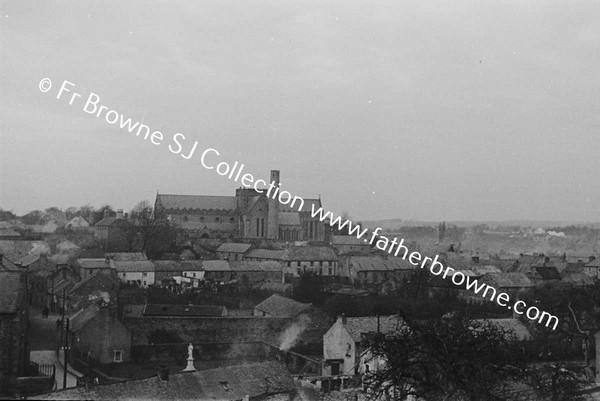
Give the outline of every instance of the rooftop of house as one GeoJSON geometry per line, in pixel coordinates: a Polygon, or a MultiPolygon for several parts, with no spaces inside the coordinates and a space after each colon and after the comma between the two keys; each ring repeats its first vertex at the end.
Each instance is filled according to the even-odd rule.
{"type": "Polygon", "coordinates": [[[230,261],[229,264],[232,271],[243,271],[266,272],[282,272],[282,267],[280,263],[276,261],[249,261],[245,260],[243,261],[230,261]]]}
{"type": "Polygon", "coordinates": [[[86,308],[80,310],[74,314],[69,317],[69,329],[75,333],[83,328],[98,315],[100,311],[100,307],[94,304],[86,308]]]}
{"type": "Polygon", "coordinates": [[[496,288],[496,289],[503,288],[526,288],[534,286],[530,279],[523,273],[488,273],[482,276],[480,280],[485,283],[496,288]]]}
{"type": "Polygon", "coordinates": [[[380,256],[354,256],[350,258],[350,263],[356,271],[360,272],[363,271],[375,271],[390,272],[402,270],[415,270],[419,266],[415,266],[400,257],[389,257],[385,258],[380,256]]]}
{"type": "Polygon", "coordinates": [[[0,238],[5,237],[20,237],[21,235],[17,232],[14,230],[10,228],[0,228],[0,238]]]}
{"type": "Polygon", "coordinates": [[[337,260],[337,256],[332,248],[321,246],[295,246],[287,249],[286,255],[284,256],[284,260],[291,261],[333,261],[337,260]]]}
{"type": "Polygon", "coordinates": [[[104,400],[126,399],[131,400],[230,400],[241,400],[248,395],[252,399],[262,399],[266,396],[293,393],[296,389],[293,379],[285,365],[278,361],[267,361],[205,370],[170,374],[167,381],[157,376],[140,380],[135,380],[112,384],[93,386],[88,389],[84,386],[54,392],[30,398],[32,399],[56,400],[73,399],[104,400]]]}
{"type": "Polygon", "coordinates": [[[204,270],[208,272],[213,271],[231,271],[231,268],[228,261],[222,260],[206,260],[202,262],[202,266],[204,267],[204,270]]]}
{"type": "Polygon", "coordinates": [[[17,263],[23,267],[27,267],[36,262],[42,258],[43,260],[43,256],[42,255],[33,253],[35,254],[31,254],[24,256],[17,261],[17,263]]]}
{"type": "Polygon", "coordinates": [[[536,266],[535,269],[535,273],[544,280],[559,280],[561,279],[561,275],[558,270],[555,266],[536,266]]]}
{"type": "Polygon", "coordinates": [[[110,263],[104,258],[81,258],[76,260],[80,268],[85,269],[110,269],[110,263]]]}
{"type": "MultiPolygon", "coordinates": [[[[395,315],[385,316],[347,317],[344,326],[355,342],[359,343],[365,334],[377,333],[379,326],[379,332],[384,334],[391,333],[398,330],[402,326],[403,322],[399,316],[395,315]]],[[[343,321],[343,318],[339,317],[338,321],[343,321]]]]}
{"type": "Polygon", "coordinates": [[[246,256],[247,258],[268,259],[281,260],[285,257],[286,251],[284,250],[257,249],[256,249],[252,249],[246,256]]]}
{"type": "Polygon", "coordinates": [[[126,261],[110,260],[111,267],[115,269],[118,273],[122,273],[149,272],[155,272],[154,263],[148,260],[130,261],[126,261]]]}
{"type": "Polygon", "coordinates": [[[22,280],[20,272],[0,271],[0,314],[12,314],[17,312],[19,307],[20,298],[25,290],[24,284],[22,280]]]}
{"type": "Polygon", "coordinates": [[[251,245],[249,244],[241,243],[237,243],[227,242],[229,243],[224,243],[218,247],[217,252],[230,253],[238,253],[242,254],[247,252],[251,247],[251,245]]]}
{"type": "Polygon", "coordinates": [[[117,252],[115,253],[106,253],[105,256],[108,259],[118,261],[144,261],[149,260],[144,252],[117,252]]]}
{"type": "Polygon", "coordinates": [[[65,240],[57,245],[57,249],[60,251],[68,251],[78,249],[80,249],[81,248],[69,240],[65,240]]]}
{"type": "Polygon", "coordinates": [[[199,260],[158,260],[153,262],[155,267],[155,271],[168,272],[198,271],[204,271],[203,261],[199,260]]]}
{"type": "Polygon", "coordinates": [[[156,202],[166,210],[227,210],[232,211],[237,208],[237,200],[235,196],[215,196],[193,195],[181,195],[157,194],[156,202]]]}
{"type": "Polygon", "coordinates": [[[296,316],[311,306],[310,304],[301,303],[292,299],[275,294],[274,294],[254,307],[255,309],[276,317],[292,317],[296,316]]]}
{"type": "Polygon", "coordinates": [[[158,304],[149,304],[145,306],[143,314],[145,316],[184,316],[207,317],[215,317],[226,316],[228,310],[223,306],[197,305],[158,304]]]}
{"type": "Polygon", "coordinates": [[[573,273],[568,275],[561,280],[563,283],[575,285],[580,285],[585,286],[592,285],[596,282],[595,278],[585,273],[573,273]]]}
{"type": "Polygon", "coordinates": [[[583,266],[587,267],[591,267],[596,268],[600,267],[600,258],[593,259],[595,260],[590,261],[583,266]]]}
{"type": "Polygon", "coordinates": [[[76,293],[79,289],[83,287],[89,283],[94,283],[94,286],[97,286],[99,282],[103,281],[108,284],[115,287],[115,289],[118,288],[118,283],[116,279],[109,275],[96,271],[96,272],[75,284],[69,291],[69,293],[76,293]]]}

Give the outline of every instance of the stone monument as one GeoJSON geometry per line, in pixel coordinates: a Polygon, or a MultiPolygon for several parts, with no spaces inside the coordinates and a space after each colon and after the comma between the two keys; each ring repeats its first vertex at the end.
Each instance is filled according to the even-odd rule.
{"type": "Polygon", "coordinates": [[[183,372],[195,371],[193,353],[193,345],[190,343],[188,346],[188,352],[187,365],[183,372]]]}

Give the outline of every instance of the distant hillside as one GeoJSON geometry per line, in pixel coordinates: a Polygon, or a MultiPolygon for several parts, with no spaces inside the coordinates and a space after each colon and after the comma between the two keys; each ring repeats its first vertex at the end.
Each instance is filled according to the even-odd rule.
{"type": "MultiPolygon", "coordinates": [[[[564,227],[573,225],[588,226],[592,228],[600,228],[600,222],[563,221],[541,220],[516,220],[494,221],[446,221],[447,226],[451,224],[460,227],[471,227],[483,224],[493,227],[516,226],[538,228],[543,228],[564,227]]],[[[390,219],[371,221],[361,221],[365,227],[373,228],[380,227],[384,230],[396,229],[400,227],[408,227],[423,226],[436,227],[442,221],[425,221],[395,218],[397,219],[390,219]]]]}

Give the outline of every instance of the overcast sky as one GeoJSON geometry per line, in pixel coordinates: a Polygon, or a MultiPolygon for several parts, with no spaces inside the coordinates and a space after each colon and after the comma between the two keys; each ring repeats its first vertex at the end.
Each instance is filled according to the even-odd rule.
{"type": "Polygon", "coordinates": [[[229,162],[239,161],[257,177],[268,178],[270,169],[280,169],[284,188],[307,199],[321,195],[324,207],[335,212],[347,211],[356,219],[408,218],[434,220],[542,219],[600,221],[600,2],[594,1],[329,1],[241,1],[31,2],[1,1],[2,55],[1,59],[0,207],[20,214],[38,208],[109,204],[127,210],[142,199],[154,200],[156,192],[178,194],[233,195],[237,184],[179,156],[82,111],[82,105],[55,99],[61,81],[72,81],[82,93],[96,92],[102,104],[169,136],[179,131],[203,149],[213,147],[229,162]],[[37,85],[44,76],[53,80],[53,90],[42,94],[37,85]]]}

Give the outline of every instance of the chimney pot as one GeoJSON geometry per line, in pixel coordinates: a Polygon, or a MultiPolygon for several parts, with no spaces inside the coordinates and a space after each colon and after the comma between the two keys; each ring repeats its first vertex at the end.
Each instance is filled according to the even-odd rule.
{"type": "Polygon", "coordinates": [[[345,314],[346,313],[342,313],[341,318],[342,325],[343,323],[344,325],[347,324],[347,318],[345,314]]]}

